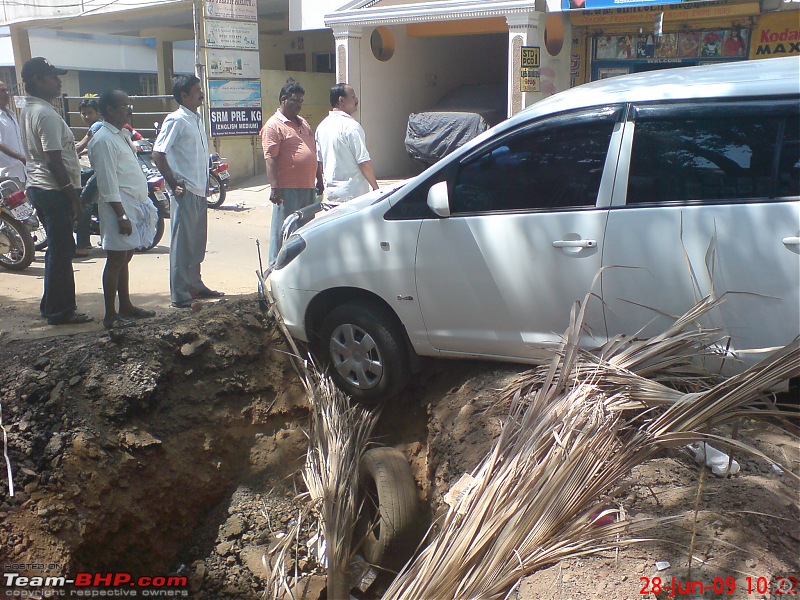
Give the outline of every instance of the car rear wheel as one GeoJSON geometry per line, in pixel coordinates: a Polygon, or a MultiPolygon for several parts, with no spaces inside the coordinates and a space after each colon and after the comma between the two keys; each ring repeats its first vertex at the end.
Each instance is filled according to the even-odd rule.
{"type": "Polygon", "coordinates": [[[362,400],[373,401],[388,399],[404,386],[409,376],[409,361],[403,332],[389,311],[376,303],[352,302],[335,307],[325,319],[321,329],[320,354],[323,362],[337,386],[352,397],[362,400]]]}

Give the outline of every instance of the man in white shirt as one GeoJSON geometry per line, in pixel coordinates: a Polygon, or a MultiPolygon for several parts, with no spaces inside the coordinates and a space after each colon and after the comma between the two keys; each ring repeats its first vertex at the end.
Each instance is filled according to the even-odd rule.
{"type": "Polygon", "coordinates": [[[25,153],[19,124],[15,113],[10,107],[11,95],[5,82],[0,81],[0,179],[14,179],[20,184],[24,184],[26,180],[25,173],[25,153]]]}
{"type": "Polygon", "coordinates": [[[330,101],[332,109],[316,130],[317,159],[322,167],[327,201],[340,202],[349,200],[378,188],[374,170],[366,145],[364,129],[352,116],[358,109],[359,101],[351,85],[339,83],[330,90],[330,101]]]}
{"type": "Polygon", "coordinates": [[[173,96],[180,106],[177,110],[167,115],[154,145],[153,160],[173,192],[173,200],[171,204],[170,285],[172,306],[176,308],[190,308],[194,298],[216,298],[225,294],[209,288],[201,280],[201,264],[205,257],[207,238],[207,217],[208,165],[209,156],[208,143],[202,121],[197,111],[204,99],[200,81],[196,76],[176,76],[173,80],[173,96]]]}
{"type": "Polygon", "coordinates": [[[33,57],[24,64],[21,71],[27,94],[22,113],[22,129],[26,152],[27,193],[45,227],[49,241],[45,257],[44,291],[40,305],[40,312],[50,325],[62,325],[86,323],[93,320],[90,316],[76,312],[75,282],[72,261],[75,251],[73,224],[81,214],[78,190],[80,186],[80,166],[75,146],[75,139],[70,129],[51,103],[61,92],[62,84],[60,78],[66,71],[55,67],[42,57],[33,57]]]}
{"type": "Polygon", "coordinates": [[[148,196],[148,184],[129,142],[124,126],[130,115],[130,99],[125,91],[113,90],[102,93],[99,102],[99,109],[105,119],[88,144],[88,154],[95,173],[99,195],[98,206],[102,244],[107,253],[106,263],[102,278],[105,304],[104,327],[108,329],[130,325],[130,319],[152,317],[156,312],[133,306],[129,293],[129,263],[137,247],[149,247],[155,234],[158,217],[156,209],[148,196]],[[119,296],[119,312],[115,307],[119,296]]]}

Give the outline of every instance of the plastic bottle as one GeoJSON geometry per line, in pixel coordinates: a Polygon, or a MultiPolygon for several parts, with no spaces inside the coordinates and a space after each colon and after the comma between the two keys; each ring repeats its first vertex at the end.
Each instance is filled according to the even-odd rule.
{"type": "Polygon", "coordinates": [[[697,442],[689,444],[688,448],[692,453],[695,459],[698,463],[703,464],[710,468],[713,474],[722,477],[735,474],[739,472],[740,466],[738,462],[734,460],[730,460],[729,456],[704,442],[697,442]],[[728,467],[730,461],[730,470],[728,467]]]}

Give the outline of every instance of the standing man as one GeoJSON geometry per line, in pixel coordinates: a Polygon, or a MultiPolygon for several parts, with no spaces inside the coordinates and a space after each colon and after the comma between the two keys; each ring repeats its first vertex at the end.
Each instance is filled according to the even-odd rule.
{"type": "Polygon", "coordinates": [[[363,127],[352,116],[358,109],[359,101],[351,85],[340,83],[330,89],[330,101],[332,109],[316,130],[317,157],[324,174],[326,200],[334,202],[344,202],[378,188],[374,170],[366,145],[363,127]]]}
{"type": "Polygon", "coordinates": [[[148,197],[148,184],[129,142],[124,126],[129,118],[130,102],[128,95],[124,91],[115,90],[102,93],[99,102],[99,109],[105,119],[88,144],[88,154],[96,175],[99,194],[98,213],[100,223],[102,246],[108,253],[102,279],[105,304],[105,314],[102,325],[107,329],[130,325],[129,319],[153,317],[156,312],[133,306],[129,294],[129,263],[136,248],[150,246],[155,234],[158,217],[156,209],[148,197]],[[119,299],[119,312],[116,308],[117,295],[119,299]]]}
{"type": "MultiPolygon", "coordinates": [[[[97,188],[96,177],[94,173],[85,184],[80,194],[82,215],[78,220],[75,227],[76,239],[76,258],[84,258],[89,256],[91,252],[91,228],[92,206],[97,188]]],[[[82,119],[88,128],[85,137],[76,143],[76,150],[80,156],[86,151],[89,142],[102,125],[98,101],[93,97],[86,97],[79,105],[79,110],[82,119]]]]}
{"type": "Polygon", "coordinates": [[[273,204],[269,251],[269,264],[274,263],[281,246],[280,231],[286,216],[315,202],[317,195],[323,192],[321,165],[317,163],[315,139],[308,122],[299,115],[304,99],[304,89],[298,82],[290,81],[285,84],[279,94],[280,106],[263,127],[261,133],[267,176],[271,187],[270,200],[273,204]]]}
{"type": "Polygon", "coordinates": [[[170,285],[172,306],[176,308],[191,308],[193,298],[219,298],[225,293],[208,288],[201,279],[201,264],[205,256],[207,240],[207,205],[209,149],[203,123],[197,111],[205,98],[198,77],[185,75],[173,77],[173,96],[180,106],[177,110],[167,115],[154,145],[153,160],[173,192],[170,219],[171,238],[170,249],[170,285]]]}
{"type": "Polygon", "coordinates": [[[80,169],[73,133],[50,102],[60,95],[62,83],[59,77],[67,72],[53,66],[44,57],[33,57],[22,66],[21,75],[27,91],[22,127],[26,148],[27,194],[31,199],[45,227],[49,241],[45,257],[44,291],[40,306],[40,314],[52,325],[85,323],[93,320],[90,316],[76,312],[75,284],[72,264],[75,248],[73,225],[81,210],[78,192],[80,185],[80,169]]]}
{"type": "Polygon", "coordinates": [[[25,152],[19,124],[15,113],[10,107],[11,95],[5,82],[0,81],[0,179],[13,179],[22,186],[26,182],[25,167],[25,152]]]}

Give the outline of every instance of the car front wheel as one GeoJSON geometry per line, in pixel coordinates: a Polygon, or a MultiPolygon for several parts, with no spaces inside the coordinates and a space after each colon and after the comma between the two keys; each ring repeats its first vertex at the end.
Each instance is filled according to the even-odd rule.
{"type": "Polygon", "coordinates": [[[320,348],[324,365],[329,366],[329,373],[338,387],[351,396],[360,400],[375,401],[387,399],[399,391],[405,384],[409,375],[409,364],[403,332],[388,310],[374,303],[352,302],[334,308],[322,323],[320,348]]]}

